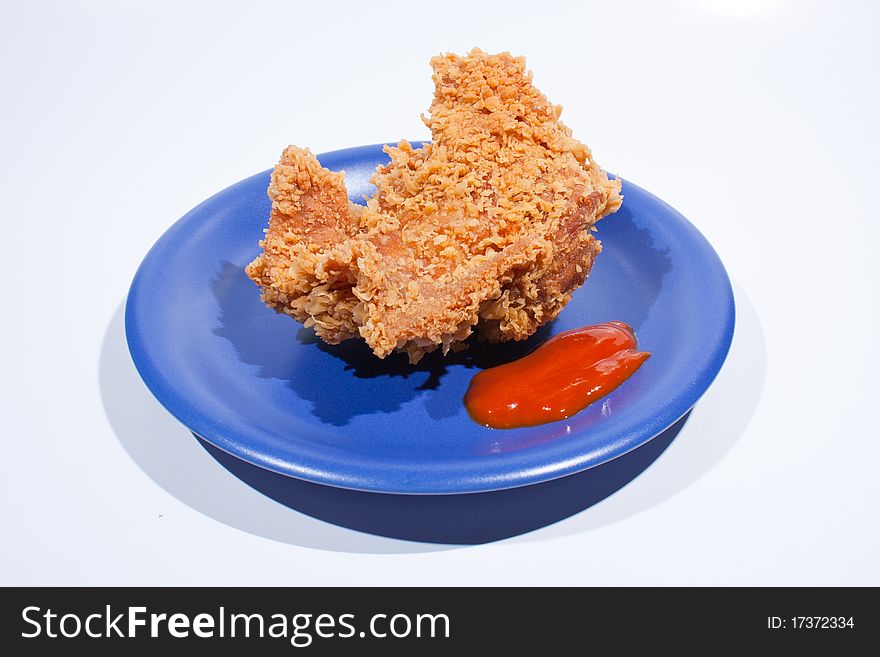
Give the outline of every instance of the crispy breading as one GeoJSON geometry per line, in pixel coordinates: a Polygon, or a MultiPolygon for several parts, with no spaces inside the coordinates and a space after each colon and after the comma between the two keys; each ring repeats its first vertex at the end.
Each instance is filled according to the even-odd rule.
{"type": "Polygon", "coordinates": [[[266,304],[303,322],[330,344],[360,335],[380,358],[400,349],[414,362],[437,347],[446,351],[466,339],[476,327],[490,342],[526,338],[555,317],[587,276],[601,245],[591,233],[594,222],[621,206],[620,182],[608,179],[588,151],[559,120],[560,111],[533,86],[523,58],[487,54],[475,48],[468,56],[443,55],[432,59],[435,96],[426,122],[433,142],[415,150],[407,141],[385,149],[391,161],[372,176],[377,189],[364,208],[348,202],[343,174],[324,170],[309,151],[290,146],[273,172],[269,193],[273,203],[263,254],[247,267],[247,274],[262,287],[266,304]]]}

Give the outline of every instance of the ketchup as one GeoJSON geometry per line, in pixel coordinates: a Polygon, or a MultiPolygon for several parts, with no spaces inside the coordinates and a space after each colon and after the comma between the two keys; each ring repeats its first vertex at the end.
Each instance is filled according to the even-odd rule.
{"type": "Polygon", "coordinates": [[[613,321],[566,331],[554,336],[528,355],[515,361],[484,370],[473,377],[464,400],[471,417],[478,423],[491,428],[504,429],[538,425],[568,418],[615,389],[635,372],[651,354],[637,351],[637,341],[633,329],[623,322],[613,321]]]}

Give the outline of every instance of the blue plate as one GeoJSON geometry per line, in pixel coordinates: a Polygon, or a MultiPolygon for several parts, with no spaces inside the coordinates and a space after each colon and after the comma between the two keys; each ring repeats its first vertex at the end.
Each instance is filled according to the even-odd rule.
{"type": "MultiPolygon", "coordinates": [[[[127,299],[125,320],[128,345],[139,373],[158,400],[189,429],[219,448],[253,464],[308,481],[361,490],[393,493],[438,494],[497,490],[549,480],[606,462],[645,443],[684,415],[710,385],[726,357],[735,324],[732,290],[722,263],[704,237],[675,210],[639,187],[623,181],[623,208],[598,224],[604,248],[589,278],[555,322],[525,343],[479,345],[445,359],[433,353],[413,368],[398,354],[380,361],[358,340],[334,347],[324,344],[293,320],[262,306],[258,289],[242,271],[257,254],[270,209],[267,171],[235,184],[199,205],[170,228],[149,252],[135,276],[127,299]],[[461,402],[471,378],[478,370],[520,356],[555,332],[609,320],[624,320],[637,330],[640,347],[654,354],[636,374],[610,395],[570,419],[537,427],[500,431],[480,427],[470,419],[461,402]]],[[[372,191],[368,180],[377,164],[387,161],[380,144],[327,153],[319,158],[328,169],[344,170],[353,201],[372,191]]]]}

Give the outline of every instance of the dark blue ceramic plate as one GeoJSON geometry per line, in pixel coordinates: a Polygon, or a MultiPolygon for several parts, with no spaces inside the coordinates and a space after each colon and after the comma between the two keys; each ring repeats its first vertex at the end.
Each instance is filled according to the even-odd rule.
{"type": "MultiPolygon", "coordinates": [[[[734,329],[734,305],[731,287],[722,263],[704,237],[674,209],[635,185],[623,181],[624,203],[620,211],[600,222],[598,235],[605,246],[587,282],[553,324],[525,343],[479,346],[445,359],[434,353],[412,368],[401,355],[379,361],[358,341],[328,347],[291,319],[262,306],[258,289],[242,271],[257,254],[271,204],[266,195],[269,172],[263,172],[229,187],[192,210],[168,230],[146,256],[132,284],[126,307],[126,334],[132,357],[146,384],[163,405],[187,427],[217,447],[254,464],[305,480],[347,488],[392,493],[459,493],[495,490],[546,481],[603,463],[645,443],[685,414],[709,386],[725,359],[734,329]],[[609,320],[624,320],[637,330],[640,347],[654,353],[644,366],[615,392],[568,420],[537,427],[498,432],[474,424],[461,403],[471,377],[480,369],[521,355],[555,332],[609,320]]],[[[372,191],[368,180],[376,165],[387,160],[379,144],[323,154],[319,159],[327,168],[346,171],[348,188],[356,201],[372,191]]]]}

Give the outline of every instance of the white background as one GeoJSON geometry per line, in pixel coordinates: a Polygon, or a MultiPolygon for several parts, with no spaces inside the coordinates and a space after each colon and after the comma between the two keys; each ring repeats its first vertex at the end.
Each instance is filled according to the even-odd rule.
{"type": "Polygon", "coordinates": [[[0,250],[2,413],[0,584],[880,584],[878,384],[877,277],[880,85],[877,9],[870,4],[719,0],[714,2],[408,2],[394,3],[3,2],[0,11],[0,250]],[[717,248],[735,284],[739,323],[729,361],[675,442],[641,477],[589,510],[534,533],[479,547],[424,545],[366,535],[311,519],[269,500],[225,473],[152,398],[137,378],[125,349],[119,312],[131,278],[150,245],[182,214],[215,191],[273,164],[283,146],[293,142],[318,151],[428,135],[419,118],[431,99],[428,57],[440,51],[464,52],[474,46],[526,55],[539,89],[566,108],[563,117],[604,166],[654,192],[688,216],[717,248]]]}

